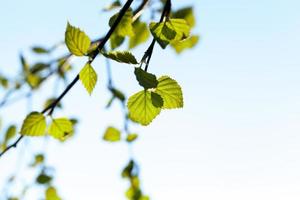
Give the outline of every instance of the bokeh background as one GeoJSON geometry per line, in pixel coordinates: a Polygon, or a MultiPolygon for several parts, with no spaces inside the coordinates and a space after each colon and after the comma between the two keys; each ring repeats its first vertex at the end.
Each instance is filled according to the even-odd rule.
{"type": "MultiPolygon", "coordinates": [[[[300,2],[295,0],[230,0],[226,1],[208,0],[193,0],[179,1],[173,0],[174,8],[184,5],[194,5],[197,18],[197,29],[193,32],[201,34],[201,41],[197,47],[178,56],[170,49],[163,51],[157,46],[150,67],[150,71],[159,75],[168,74],[181,84],[184,92],[185,104],[184,109],[164,112],[148,127],[133,127],[140,135],[138,142],[133,147],[134,154],[141,167],[141,176],[145,193],[155,200],[181,200],[185,199],[206,200],[267,200],[298,200],[300,196],[300,60],[299,52],[300,40],[300,2]]],[[[0,188],[4,187],[5,181],[9,174],[16,171],[22,175],[22,180],[26,182],[32,174],[22,174],[23,162],[34,152],[46,146],[48,154],[47,160],[49,164],[56,166],[56,177],[55,182],[62,197],[67,200],[100,199],[110,200],[125,199],[124,194],[128,183],[120,178],[120,172],[128,159],[128,147],[124,144],[109,144],[102,142],[101,137],[107,125],[111,124],[122,127],[122,116],[119,105],[115,103],[111,111],[103,109],[109,97],[105,90],[106,78],[104,61],[101,57],[93,64],[99,75],[99,81],[93,96],[89,97],[79,83],[64,99],[65,109],[55,114],[69,116],[80,116],[80,124],[77,129],[76,137],[63,145],[51,139],[46,143],[37,137],[24,140],[17,150],[12,150],[0,160],[0,188]]],[[[1,2],[0,11],[0,70],[13,76],[20,68],[18,56],[21,51],[33,61],[35,57],[27,50],[35,44],[51,45],[63,39],[67,21],[81,28],[94,39],[108,30],[107,22],[109,15],[100,13],[102,7],[111,1],[47,0],[11,0],[1,2]]],[[[132,67],[114,63],[113,70],[115,84],[125,90],[128,96],[139,90],[132,72],[132,67]]],[[[0,111],[5,122],[20,122],[28,111],[25,100],[0,111]]],[[[63,91],[64,85],[53,88],[54,79],[33,97],[32,110],[40,110],[43,100],[41,96],[48,97],[63,91]]],[[[141,56],[146,46],[133,50],[137,57],[141,56]]],[[[74,74],[82,68],[83,61],[76,61],[74,74]]],[[[35,200],[38,192],[30,192],[27,200],[35,200]]]]}

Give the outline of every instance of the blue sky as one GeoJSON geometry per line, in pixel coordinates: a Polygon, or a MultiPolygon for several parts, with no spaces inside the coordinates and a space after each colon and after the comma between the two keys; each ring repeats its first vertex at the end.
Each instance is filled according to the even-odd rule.
{"type": "MultiPolygon", "coordinates": [[[[141,135],[134,148],[134,154],[141,167],[144,191],[155,200],[179,200],[186,199],[223,200],[284,199],[295,200],[300,198],[300,159],[300,89],[300,58],[299,54],[300,38],[300,23],[299,2],[295,0],[277,1],[265,0],[189,1],[173,1],[173,5],[195,5],[197,21],[196,33],[200,33],[201,41],[195,49],[178,56],[170,49],[163,51],[157,47],[149,70],[159,75],[167,74],[174,78],[182,85],[185,99],[185,109],[164,112],[148,127],[133,127],[141,135]]],[[[65,110],[55,114],[62,116],[80,116],[81,120],[77,136],[65,145],[60,145],[54,140],[49,141],[47,148],[49,155],[48,161],[57,167],[55,184],[59,187],[60,194],[67,200],[96,199],[104,199],[108,200],[123,199],[127,183],[120,179],[120,170],[128,160],[128,148],[122,144],[111,145],[101,142],[100,137],[107,124],[115,124],[121,128],[122,120],[117,104],[109,111],[103,109],[108,97],[105,91],[106,80],[103,59],[97,59],[94,65],[99,75],[99,82],[94,96],[90,97],[79,83],[64,100],[65,110]]],[[[66,23],[68,19],[72,24],[80,27],[93,38],[107,31],[107,15],[100,14],[100,10],[107,1],[90,0],[84,3],[78,0],[52,1],[40,1],[32,0],[22,1],[10,0],[2,3],[0,9],[1,16],[0,47],[0,71],[13,75],[19,67],[18,54],[22,50],[29,58],[34,59],[28,50],[33,44],[41,44],[50,45],[63,39],[66,23]]],[[[22,143],[17,150],[10,153],[0,160],[0,186],[8,173],[15,170],[17,159],[29,157],[34,150],[39,150],[44,144],[41,139],[29,139],[22,143]],[[22,157],[17,155],[22,151],[22,157]]],[[[114,64],[113,69],[115,82],[129,95],[139,90],[129,66],[114,64]]],[[[1,111],[0,115],[13,121],[22,120],[26,114],[25,102],[20,102],[14,107],[8,107],[1,111]]],[[[39,95],[53,96],[53,88],[45,87],[35,95],[32,109],[41,110],[39,95]]],[[[145,46],[134,50],[135,55],[142,55],[145,46]]],[[[75,70],[80,71],[82,62],[77,61],[75,70]]],[[[36,199],[36,194],[32,191],[27,199],[36,199]]],[[[24,180],[30,176],[26,173],[24,180]]]]}

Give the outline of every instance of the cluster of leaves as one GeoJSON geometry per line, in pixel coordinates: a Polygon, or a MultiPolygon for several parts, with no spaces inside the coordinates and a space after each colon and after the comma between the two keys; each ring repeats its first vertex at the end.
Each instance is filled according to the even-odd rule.
{"type": "Polygon", "coordinates": [[[123,178],[128,180],[130,185],[126,192],[126,196],[128,199],[129,200],[147,200],[151,199],[147,196],[143,194],[140,184],[139,172],[139,168],[137,164],[134,160],[130,160],[128,164],[126,165],[121,174],[123,178]]]}
{"type": "MultiPolygon", "coordinates": [[[[20,57],[22,69],[21,79],[13,81],[0,74],[0,86],[7,91],[20,91],[25,85],[31,93],[39,89],[46,80],[53,75],[57,75],[60,80],[66,81],[67,72],[73,69],[70,62],[71,56],[84,57],[87,61],[78,74],[78,78],[90,96],[92,94],[98,81],[98,76],[93,64],[94,59],[100,54],[107,59],[120,63],[131,65],[138,84],[142,87],[141,91],[132,95],[127,99],[122,91],[114,87],[109,73],[108,76],[109,81],[108,89],[112,96],[106,107],[110,107],[114,100],[118,99],[121,103],[125,113],[124,128],[125,134],[119,129],[109,125],[103,136],[103,140],[110,142],[126,141],[129,145],[139,137],[136,133],[129,131],[128,125],[129,121],[147,126],[160,114],[162,110],[182,108],[184,104],[182,90],[177,81],[167,75],[158,76],[148,71],[148,67],[156,41],[163,49],[170,47],[178,53],[193,47],[198,43],[199,37],[191,33],[195,25],[195,19],[192,7],[185,7],[173,12],[165,7],[160,21],[148,23],[141,18],[139,14],[140,10],[127,9],[125,13],[119,12],[113,14],[108,23],[112,29],[117,21],[119,22],[109,37],[110,47],[107,52],[104,41],[103,48],[99,48],[103,38],[93,40],[82,30],[68,23],[65,32],[65,44],[70,53],[61,57],[45,62],[38,62],[30,65],[22,54],[20,57]],[[150,38],[154,38],[151,44],[140,61],[139,61],[131,50],[147,42],[150,38]],[[119,50],[127,40],[127,49],[119,50]]],[[[52,117],[54,109],[62,106],[60,101],[77,80],[75,79],[58,99],[51,97],[46,100],[43,112],[30,112],[24,120],[19,132],[22,136],[44,136],[49,135],[56,139],[63,141],[73,135],[76,121],[65,117],[52,117]]],[[[53,175],[44,162],[44,154],[37,154],[31,167],[39,167],[39,173],[36,179],[37,184],[45,186],[45,200],[60,200],[52,181],[53,175]]],[[[126,193],[129,200],[146,200],[150,199],[142,193],[140,183],[138,166],[135,161],[131,160],[122,172],[122,177],[129,181],[130,186],[126,193]]],[[[5,150],[12,139],[17,136],[17,125],[11,125],[4,132],[0,146],[1,150],[5,150]]],[[[50,56],[58,45],[48,48],[37,46],[33,47],[32,51],[37,54],[50,56]]],[[[121,1],[117,0],[103,10],[111,11],[122,6],[121,1]]],[[[148,1],[142,0],[140,8],[144,8],[148,1]]],[[[164,7],[170,0],[160,0],[164,7]]],[[[161,12],[162,9],[152,9],[153,12],[161,12]]],[[[0,105],[6,103],[6,97],[0,105]]],[[[154,17],[156,13],[150,14],[154,17]]]]}

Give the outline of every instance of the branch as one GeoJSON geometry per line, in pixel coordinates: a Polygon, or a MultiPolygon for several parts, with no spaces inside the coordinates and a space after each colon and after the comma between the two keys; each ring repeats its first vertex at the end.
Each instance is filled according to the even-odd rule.
{"type": "MultiPolygon", "coordinates": [[[[132,5],[133,0],[127,0],[127,1],[123,7],[120,11],[118,16],[114,23],[111,27],[107,34],[106,34],[104,38],[100,43],[96,49],[93,53],[91,57],[89,62],[92,63],[99,54],[112,34],[115,30],[122,19],[126,12],[130,7],[131,3],[132,5]]],[[[77,75],[73,80],[66,88],[58,98],[50,105],[41,112],[44,114],[50,110],[49,114],[52,114],[53,111],[57,105],[63,98],[72,88],[78,81],[79,79],[79,74],[77,74],[77,75]]],[[[13,144],[7,147],[4,151],[0,153],[0,157],[2,157],[6,152],[12,148],[18,147],[17,146],[17,145],[24,137],[24,135],[21,135],[13,144]]]]}

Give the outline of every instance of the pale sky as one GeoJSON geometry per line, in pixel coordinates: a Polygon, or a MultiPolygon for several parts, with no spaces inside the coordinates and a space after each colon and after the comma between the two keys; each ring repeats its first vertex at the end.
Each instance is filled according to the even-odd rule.
{"type": "MultiPolygon", "coordinates": [[[[197,17],[197,27],[193,32],[201,34],[201,41],[196,48],[178,56],[170,49],[162,51],[157,45],[151,63],[150,72],[160,75],[168,74],[182,85],[185,101],[184,109],[163,112],[149,127],[131,127],[141,136],[133,148],[134,154],[141,167],[141,175],[144,191],[154,200],[181,200],[185,199],[204,200],[300,200],[300,58],[299,54],[300,38],[300,2],[295,0],[280,1],[276,0],[233,0],[223,1],[209,0],[189,1],[173,1],[173,5],[194,5],[197,17]]],[[[125,144],[108,144],[101,141],[102,134],[107,125],[122,126],[122,119],[117,103],[112,110],[103,110],[109,96],[105,90],[106,78],[104,59],[96,59],[94,66],[99,75],[99,81],[93,96],[89,97],[81,85],[77,84],[64,100],[65,109],[61,112],[56,112],[56,116],[80,116],[80,123],[76,137],[62,146],[52,138],[47,147],[48,163],[56,166],[55,183],[62,197],[67,200],[99,199],[110,200],[125,199],[124,194],[128,183],[120,178],[120,172],[128,159],[128,150],[125,144]]],[[[107,15],[101,14],[100,10],[108,1],[91,1],[68,0],[62,1],[13,0],[1,2],[0,15],[0,71],[13,75],[19,67],[18,55],[22,50],[33,62],[34,56],[27,50],[34,44],[50,45],[63,39],[67,21],[81,28],[94,39],[107,31],[107,15]]],[[[31,138],[22,142],[19,147],[0,159],[0,189],[7,175],[16,170],[34,152],[42,148],[45,144],[41,138],[31,138]]],[[[116,85],[125,90],[128,96],[140,90],[132,72],[132,67],[113,63],[114,78],[116,85]]],[[[21,121],[27,113],[26,102],[22,102],[0,111],[0,115],[5,118],[4,122],[21,121]]],[[[39,96],[53,96],[53,87],[42,87],[42,91],[34,95],[33,110],[40,110],[42,100],[39,96]]],[[[32,171],[24,173],[20,169],[20,175],[24,181],[31,181],[32,171]]],[[[25,200],[37,200],[36,192],[30,192],[25,200]]],[[[140,58],[146,47],[135,49],[134,54],[140,58]]],[[[83,62],[77,61],[74,73],[70,79],[80,70],[83,62]]],[[[63,90],[62,84],[57,93],[63,90]]]]}

